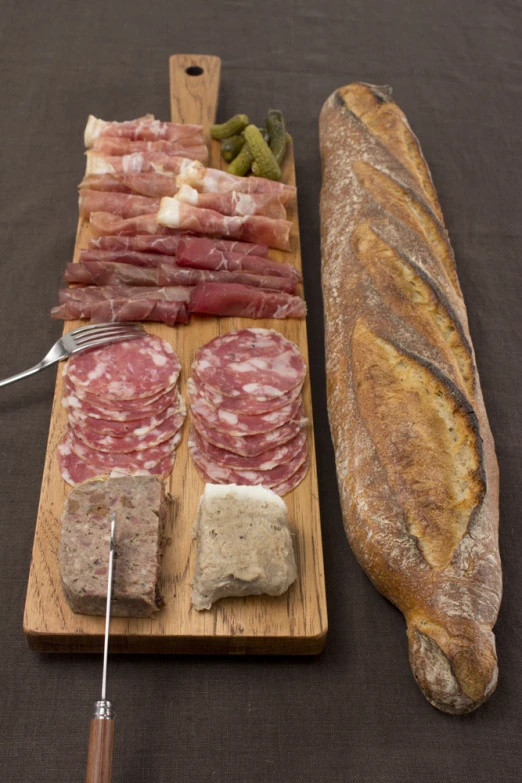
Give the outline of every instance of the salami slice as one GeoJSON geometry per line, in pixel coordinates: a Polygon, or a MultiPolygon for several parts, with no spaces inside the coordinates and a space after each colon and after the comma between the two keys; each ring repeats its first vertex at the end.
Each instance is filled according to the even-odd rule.
{"type": "Polygon", "coordinates": [[[116,469],[127,471],[144,470],[149,471],[174,450],[181,437],[179,430],[174,437],[153,447],[127,453],[110,453],[93,449],[87,445],[76,436],[74,432],[70,432],[71,447],[74,453],[84,461],[105,472],[112,471],[116,469]]]}
{"type": "Polygon", "coordinates": [[[294,473],[304,464],[307,458],[307,446],[306,441],[289,461],[268,470],[261,471],[252,469],[246,470],[223,467],[206,458],[205,454],[199,449],[197,433],[195,437],[190,437],[188,442],[189,450],[197,468],[202,472],[205,477],[209,476],[214,483],[224,484],[261,485],[271,488],[289,480],[294,473]]]}
{"type": "Polygon", "coordinates": [[[202,383],[225,396],[238,397],[251,396],[262,402],[283,395],[303,383],[306,372],[306,365],[296,345],[291,342],[278,332],[260,328],[249,328],[233,332],[229,332],[214,339],[199,349],[193,367],[202,383]]]}
{"type": "Polygon", "coordinates": [[[82,427],[91,433],[100,436],[110,436],[114,438],[137,437],[153,430],[161,424],[168,418],[174,415],[179,411],[177,405],[171,405],[155,416],[145,416],[141,418],[125,421],[111,420],[92,417],[75,410],[71,411],[68,416],[68,421],[72,429],[76,427],[82,427]]]}
{"type": "Polygon", "coordinates": [[[206,440],[194,427],[190,436],[196,443],[200,451],[207,460],[226,468],[235,468],[241,470],[252,470],[263,471],[270,470],[291,460],[297,452],[302,449],[307,439],[306,433],[302,431],[291,440],[286,443],[266,451],[256,456],[245,457],[218,447],[206,440]]]}
{"type": "MultiPolygon", "coordinates": [[[[125,408],[113,409],[109,407],[94,405],[85,398],[80,398],[66,387],[66,394],[62,400],[62,405],[67,409],[69,417],[83,419],[88,416],[90,427],[101,431],[102,423],[99,428],[94,424],[94,420],[98,420],[104,423],[116,424],[129,422],[131,427],[136,426],[132,422],[148,418],[158,418],[164,413],[171,407],[176,404],[178,394],[177,387],[163,394],[155,397],[149,405],[135,405],[125,408]]],[[[105,434],[115,434],[117,433],[105,432],[105,434]]],[[[130,403],[135,401],[127,401],[130,403]]]]}
{"type": "Polygon", "coordinates": [[[130,475],[155,475],[165,478],[172,472],[175,456],[175,451],[165,457],[153,467],[147,470],[142,469],[132,470],[121,468],[106,472],[82,460],[73,452],[69,433],[67,433],[58,448],[58,459],[62,478],[69,484],[73,486],[101,475],[107,475],[112,478],[130,475]]]}
{"type": "Polygon", "coordinates": [[[304,464],[288,479],[270,488],[279,495],[282,496],[287,494],[298,486],[305,477],[308,471],[309,466],[309,462],[307,459],[304,464]]]}
{"type": "Polygon", "coordinates": [[[261,401],[249,396],[239,397],[231,397],[220,394],[203,383],[195,371],[193,371],[192,377],[196,385],[204,396],[214,407],[239,414],[254,415],[261,415],[275,410],[291,403],[299,397],[302,387],[301,385],[297,385],[291,390],[285,394],[266,401],[261,401]]]}
{"type": "Polygon", "coordinates": [[[188,382],[188,392],[190,401],[191,413],[203,420],[207,425],[230,435],[253,435],[268,432],[282,426],[294,418],[301,405],[300,399],[268,413],[257,415],[248,415],[236,413],[212,406],[207,400],[191,378],[188,382]]]}
{"type": "Polygon", "coordinates": [[[67,376],[74,385],[93,394],[118,400],[125,400],[150,397],[172,386],[177,380],[181,366],[179,359],[171,345],[158,337],[149,334],[142,339],[118,342],[80,353],[69,359],[66,369],[67,376]]]}
{"type": "Polygon", "coordinates": [[[289,441],[296,437],[307,423],[302,406],[295,419],[278,428],[267,433],[245,436],[233,436],[210,427],[199,417],[193,415],[193,422],[196,429],[206,440],[218,447],[245,457],[257,456],[289,441]]]}
{"type": "Polygon", "coordinates": [[[127,454],[137,451],[149,450],[171,439],[178,431],[182,425],[185,417],[185,410],[181,411],[179,406],[173,413],[156,427],[145,432],[140,432],[121,437],[115,437],[94,432],[81,423],[75,423],[73,429],[74,435],[90,448],[99,451],[108,452],[114,455],[121,454],[127,454]]]}

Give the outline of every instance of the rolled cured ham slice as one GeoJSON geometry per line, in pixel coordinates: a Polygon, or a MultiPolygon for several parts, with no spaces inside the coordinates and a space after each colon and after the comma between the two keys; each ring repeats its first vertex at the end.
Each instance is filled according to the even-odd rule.
{"type": "Polygon", "coordinates": [[[307,442],[306,432],[302,431],[291,440],[286,443],[267,450],[256,456],[244,457],[213,445],[200,435],[198,431],[192,427],[191,438],[195,440],[201,453],[210,461],[217,465],[227,468],[234,468],[242,470],[252,470],[263,471],[272,469],[289,461],[304,448],[307,442]]]}
{"type": "Polygon", "coordinates": [[[264,319],[305,318],[307,310],[305,301],[298,296],[294,296],[280,291],[271,291],[250,286],[232,283],[224,285],[220,283],[204,282],[196,285],[193,291],[188,311],[199,314],[264,319]]]}
{"type": "Polygon", "coordinates": [[[260,193],[250,194],[233,191],[218,193],[201,193],[188,185],[184,184],[179,189],[175,197],[179,201],[202,208],[213,210],[227,216],[237,216],[258,215],[278,219],[286,219],[286,210],[280,195],[276,193],[260,193]]]}
{"type": "Polygon", "coordinates": [[[297,188],[263,178],[250,176],[246,177],[239,177],[217,169],[207,168],[197,161],[192,161],[183,167],[178,176],[178,187],[186,184],[204,193],[235,191],[245,193],[279,193],[282,198],[282,203],[287,205],[295,201],[297,188]]]}
{"type": "Polygon", "coordinates": [[[149,141],[165,140],[178,142],[184,139],[191,138],[202,139],[202,125],[181,124],[156,120],[152,114],[134,120],[119,122],[108,122],[89,114],[84,134],[85,147],[91,147],[97,139],[105,137],[125,138],[134,141],[140,140],[149,141]]]}
{"type": "Polygon", "coordinates": [[[177,142],[163,140],[155,141],[133,141],[125,138],[107,137],[102,137],[95,142],[92,148],[94,152],[107,156],[121,156],[140,152],[165,154],[170,156],[183,157],[206,163],[208,159],[208,149],[201,139],[195,139],[201,143],[190,144],[191,139],[187,139],[177,142]]]}
{"type": "MultiPolygon", "coordinates": [[[[158,253],[153,253],[128,250],[97,250],[88,248],[80,251],[79,261],[83,264],[106,264],[131,265],[135,267],[150,268],[155,268],[163,265],[177,266],[176,255],[165,255],[158,253]]],[[[69,264],[67,268],[67,274],[71,269],[71,275],[76,274],[69,264]]],[[[67,282],[83,282],[83,279],[72,280],[72,276],[67,282]]],[[[77,274],[82,275],[79,271],[77,274]]]]}
{"type": "Polygon", "coordinates": [[[142,152],[121,156],[105,156],[89,150],[86,154],[87,161],[85,175],[92,175],[139,175],[147,173],[170,173],[178,176],[189,166],[196,162],[183,157],[171,156],[157,152],[142,152]]]}
{"type": "Polygon", "coordinates": [[[79,186],[79,190],[90,190],[126,193],[146,196],[150,198],[160,198],[166,196],[174,196],[177,192],[176,178],[174,174],[167,172],[152,172],[140,174],[126,174],[122,173],[114,174],[90,174],[84,177],[79,186]]]}
{"type": "MultiPolygon", "coordinates": [[[[132,236],[106,236],[94,238],[89,241],[89,248],[93,249],[108,250],[138,251],[171,255],[176,255],[179,242],[186,241],[190,246],[193,240],[190,234],[179,234],[170,236],[156,236],[147,234],[132,236]]],[[[208,253],[215,249],[219,251],[230,252],[243,255],[252,255],[263,257],[267,255],[268,246],[227,240],[223,239],[195,238],[202,248],[199,254],[208,253]]],[[[274,263],[275,268],[282,265],[274,263]]]]}
{"type": "MultiPolygon", "coordinates": [[[[78,186],[80,190],[90,190],[101,191],[109,193],[125,193],[129,194],[133,192],[132,189],[123,184],[120,178],[110,174],[91,174],[84,177],[78,186]]],[[[162,193],[157,196],[170,195],[175,195],[172,193],[162,193]]]]}
{"type": "Polygon", "coordinates": [[[200,449],[197,434],[190,437],[188,443],[190,453],[197,467],[204,479],[209,479],[213,483],[223,484],[260,485],[272,488],[290,480],[296,471],[304,465],[307,459],[307,447],[306,443],[294,454],[290,460],[274,467],[263,471],[252,469],[240,469],[220,466],[207,458],[204,452],[200,449]]]}
{"type": "MultiPolygon", "coordinates": [[[[68,264],[63,278],[65,282],[85,285],[112,286],[121,284],[143,286],[194,286],[200,282],[235,283],[293,294],[297,286],[290,278],[251,275],[241,272],[211,271],[178,267],[170,256],[170,263],[153,265],[149,262],[166,257],[157,254],[138,254],[147,256],[149,266],[139,266],[129,263],[129,256],[124,259],[125,263],[106,261],[84,261],[68,264]]],[[[139,263],[143,259],[137,259],[139,263]]]]}
{"type": "Polygon", "coordinates": [[[73,320],[90,318],[93,323],[139,321],[156,321],[171,325],[188,322],[187,303],[191,295],[191,287],[141,287],[120,285],[122,286],[95,286],[61,289],[59,293],[60,305],[51,310],[51,316],[56,319],[73,320]]]}
{"type": "Polygon", "coordinates": [[[179,201],[174,198],[165,197],[161,201],[159,211],[157,215],[157,222],[169,228],[186,230],[199,234],[219,235],[256,243],[264,244],[282,250],[290,250],[290,232],[293,226],[290,221],[280,220],[259,216],[234,217],[226,216],[209,209],[201,209],[179,201]]]}
{"type": "Polygon", "coordinates": [[[90,351],[82,352],[71,357],[65,366],[63,374],[74,386],[91,394],[122,401],[147,398],[173,387],[177,380],[181,369],[181,362],[175,351],[167,341],[153,335],[148,334],[140,339],[112,343],[90,351]]]}
{"type": "Polygon", "coordinates": [[[178,235],[186,232],[167,228],[158,224],[154,214],[142,215],[133,218],[125,219],[106,212],[92,212],[89,220],[91,228],[95,236],[117,235],[128,236],[133,236],[137,234],[170,235],[178,235]]]}
{"type": "Polygon", "coordinates": [[[297,386],[303,384],[306,374],[306,364],[297,346],[277,331],[261,328],[248,328],[226,333],[215,338],[204,345],[197,351],[193,367],[202,383],[222,395],[237,398],[244,396],[251,396],[262,401],[282,396],[297,386]]]}
{"type": "Polygon", "coordinates": [[[142,215],[157,213],[160,203],[160,199],[156,198],[149,198],[138,195],[115,192],[103,192],[95,190],[81,189],[79,197],[79,209],[81,218],[88,218],[92,212],[104,212],[113,214],[126,219],[142,215]]]}
{"type": "Polygon", "coordinates": [[[176,262],[181,266],[201,269],[235,271],[242,271],[254,274],[287,277],[293,279],[296,283],[301,281],[302,277],[299,271],[290,264],[286,263],[273,261],[255,254],[246,254],[225,250],[211,244],[215,241],[204,238],[180,236],[177,240],[178,246],[176,262]]]}

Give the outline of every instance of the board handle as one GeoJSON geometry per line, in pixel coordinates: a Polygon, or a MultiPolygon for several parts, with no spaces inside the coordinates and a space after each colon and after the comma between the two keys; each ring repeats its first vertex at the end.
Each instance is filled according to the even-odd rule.
{"type": "Polygon", "coordinates": [[[209,128],[215,121],[217,109],[221,66],[221,59],[216,56],[206,55],[176,54],[169,57],[170,87],[171,117],[172,122],[195,124],[202,124],[206,144],[209,143],[209,128]]]}

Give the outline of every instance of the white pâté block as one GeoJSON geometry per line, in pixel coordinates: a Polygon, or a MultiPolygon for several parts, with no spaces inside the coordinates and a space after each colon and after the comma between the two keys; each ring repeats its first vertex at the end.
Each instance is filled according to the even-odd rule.
{"type": "Polygon", "coordinates": [[[270,490],[260,486],[222,485],[206,484],[199,506],[194,528],[194,534],[198,541],[198,547],[192,597],[192,604],[197,610],[210,609],[214,602],[225,597],[267,594],[273,596],[278,596],[285,592],[297,577],[297,571],[286,505],[280,497],[270,490]]]}

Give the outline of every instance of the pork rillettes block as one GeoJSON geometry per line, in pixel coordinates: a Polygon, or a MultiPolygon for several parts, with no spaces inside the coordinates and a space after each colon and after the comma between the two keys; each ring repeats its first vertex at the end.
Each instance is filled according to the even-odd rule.
{"type": "Polygon", "coordinates": [[[167,501],[163,482],[154,476],[138,476],[109,479],[98,478],[78,485],[67,498],[63,511],[59,558],[61,582],[68,604],[73,611],[81,614],[104,615],[106,606],[111,516],[116,511],[116,521],[113,595],[111,614],[115,616],[149,616],[162,605],[158,582],[161,555],[165,539],[163,535],[167,510],[167,501]]]}
{"type": "Polygon", "coordinates": [[[206,484],[200,503],[194,529],[194,533],[198,540],[198,550],[193,588],[192,603],[197,610],[210,609],[212,603],[224,597],[267,594],[273,596],[278,596],[285,592],[298,576],[291,535],[288,523],[288,512],[284,501],[272,491],[261,486],[223,485],[206,484]]]}

